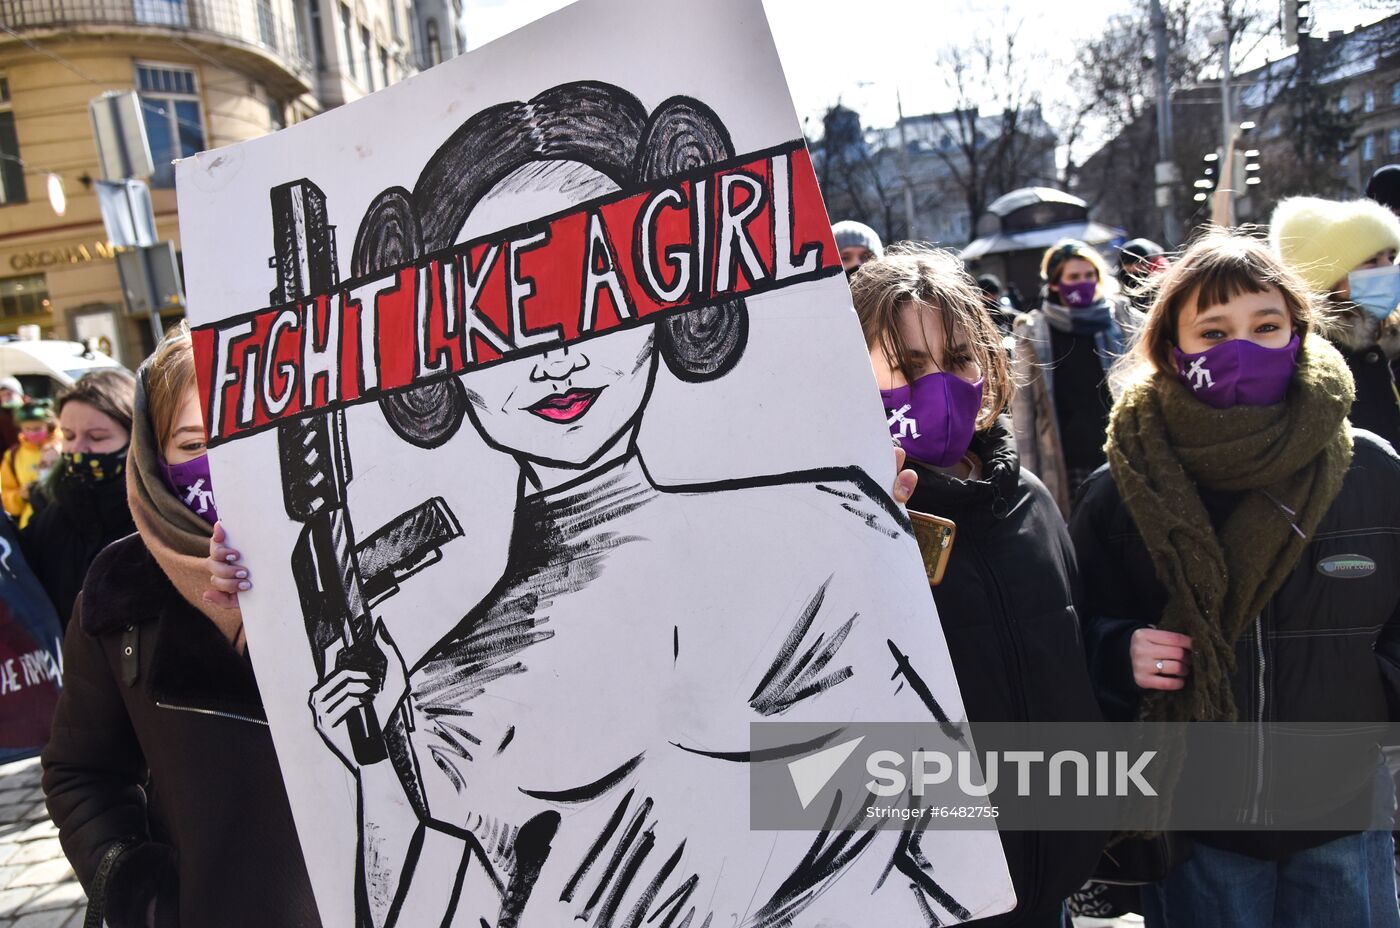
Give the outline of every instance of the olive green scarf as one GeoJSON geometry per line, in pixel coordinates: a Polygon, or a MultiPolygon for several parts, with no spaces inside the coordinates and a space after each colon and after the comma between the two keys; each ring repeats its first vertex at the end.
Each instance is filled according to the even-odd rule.
{"type": "Polygon", "coordinates": [[[1353,379],[1341,355],[1321,337],[1304,338],[1294,379],[1284,402],[1271,406],[1216,409],[1197,400],[1175,376],[1160,374],[1127,389],[1113,407],[1106,450],[1113,478],[1149,552],[1169,598],[1157,628],[1189,635],[1193,640],[1191,670],[1181,691],[1150,691],[1143,700],[1141,716],[1144,721],[1233,721],[1237,715],[1230,684],[1236,642],[1293,570],[1321,519],[1339,492],[1351,459],[1352,443],[1346,418],[1354,397],[1353,379]],[[1217,535],[1197,487],[1241,494],[1238,503],[1217,535]]]}

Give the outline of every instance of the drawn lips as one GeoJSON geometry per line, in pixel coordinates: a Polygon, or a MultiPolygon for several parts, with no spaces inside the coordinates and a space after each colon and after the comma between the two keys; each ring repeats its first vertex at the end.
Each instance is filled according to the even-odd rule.
{"type": "Polygon", "coordinates": [[[528,411],[535,415],[553,422],[564,423],[573,422],[586,414],[602,391],[598,389],[573,389],[565,393],[551,395],[528,407],[528,411]]]}

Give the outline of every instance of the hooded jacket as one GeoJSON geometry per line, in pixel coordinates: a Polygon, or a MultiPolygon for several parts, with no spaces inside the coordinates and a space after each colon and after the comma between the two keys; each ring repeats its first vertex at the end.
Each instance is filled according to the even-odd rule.
{"type": "MultiPolygon", "coordinates": [[[[1400,492],[1400,456],[1370,433],[1356,431],[1353,457],[1340,491],[1287,580],[1235,645],[1236,668],[1230,682],[1240,722],[1400,722],[1400,492]]],[[[1168,597],[1147,549],[1106,465],[1089,478],[1069,528],[1085,585],[1085,637],[1096,694],[1110,722],[1135,719],[1142,691],[1134,680],[1129,653],[1133,632],[1159,621],[1168,597]]],[[[1330,833],[1234,831],[1197,837],[1206,843],[1258,857],[1277,859],[1338,836],[1330,833]]],[[[1371,789],[1370,781],[1336,785],[1336,809],[1371,789]]],[[[1229,497],[1201,495],[1208,510],[1218,512],[1231,506],[1229,497]]],[[[1254,791],[1267,794],[1267,778],[1254,791]]]]}
{"type": "MultiPolygon", "coordinates": [[[[982,464],[976,480],[963,480],[911,461],[920,478],[908,508],[954,520],[957,531],[943,581],[932,589],[970,722],[1093,722],[1101,718],[1086,669],[1076,606],[1078,577],[1069,536],[1055,503],[1041,481],[1021,468],[1006,416],[975,435],[971,450],[982,464]]],[[[1087,881],[1107,836],[1096,832],[1000,832],[1018,903],[1012,913],[973,924],[1002,926],[1039,924],[1058,913],[1062,901],[1087,881]]]]}
{"type": "Polygon", "coordinates": [[[1382,322],[1358,310],[1351,309],[1339,313],[1327,334],[1330,341],[1340,350],[1351,371],[1356,385],[1356,396],[1349,418],[1354,427],[1374,433],[1400,450],[1400,398],[1393,370],[1393,362],[1400,357],[1400,311],[1382,322]]]}
{"type": "MultiPolygon", "coordinates": [[[[319,920],[252,665],[214,620],[178,590],[141,535],[133,534],[110,545],[93,562],[64,641],[65,684],[43,759],[43,789],[66,856],[110,928],[150,928],[147,913],[153,903],[155,928],[318,928],[319,920]]],[[[139,385],[130,468],[150,469],[158,459],[139,385]]],[[[135,493],[163,492],[168,498],[142,515],[151,531],[172,529],[160,510],[179,505],[154,474],[130,472],[135,493]]]]}

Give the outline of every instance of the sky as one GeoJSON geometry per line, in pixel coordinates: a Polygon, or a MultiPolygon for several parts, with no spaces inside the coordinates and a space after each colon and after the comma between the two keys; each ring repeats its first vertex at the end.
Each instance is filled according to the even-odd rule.
{"type": "MultiPolygon", "coordinates": [[[[838,100],[860,112],[868,125],[889,126],[895,122],[897,95],[907,116],[948,109],[953,98],[936,63],[940,52],[977,28],[1003,36],[1018,23],[1028,45],[1034,42],[1036,83],[1051,106],[1046,115],[1053,121],[1053,103],[1068,98],[1068,67],[1083,36],[1091,36],[1110,18],[1148,0],[915,0],[763,0],[799,117],[812,122],[808,133],[819,135],[820,115],[838,100]]],[[[466,0],[466,28],[469,47],[476,47],[567,4],[571,0],[466,0]]],[[[1313,0],[1316,32],[1348,28],[1386,16],[1385,0],[1313,0]]],[[[1252,61],[1235,64],[1255,65],[1284,52],[1276,41],[1257,47],[1252,61]]]]}

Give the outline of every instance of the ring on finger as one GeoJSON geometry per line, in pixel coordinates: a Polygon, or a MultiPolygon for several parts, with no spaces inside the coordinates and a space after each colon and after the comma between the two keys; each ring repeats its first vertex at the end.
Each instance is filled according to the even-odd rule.
{"type": "Polygon", "coordinates": [[[1158,673],[1163,673],[1165,665],[1165,660],[1157,660],[1155,663],[1155,667],[1158,673]]]}

